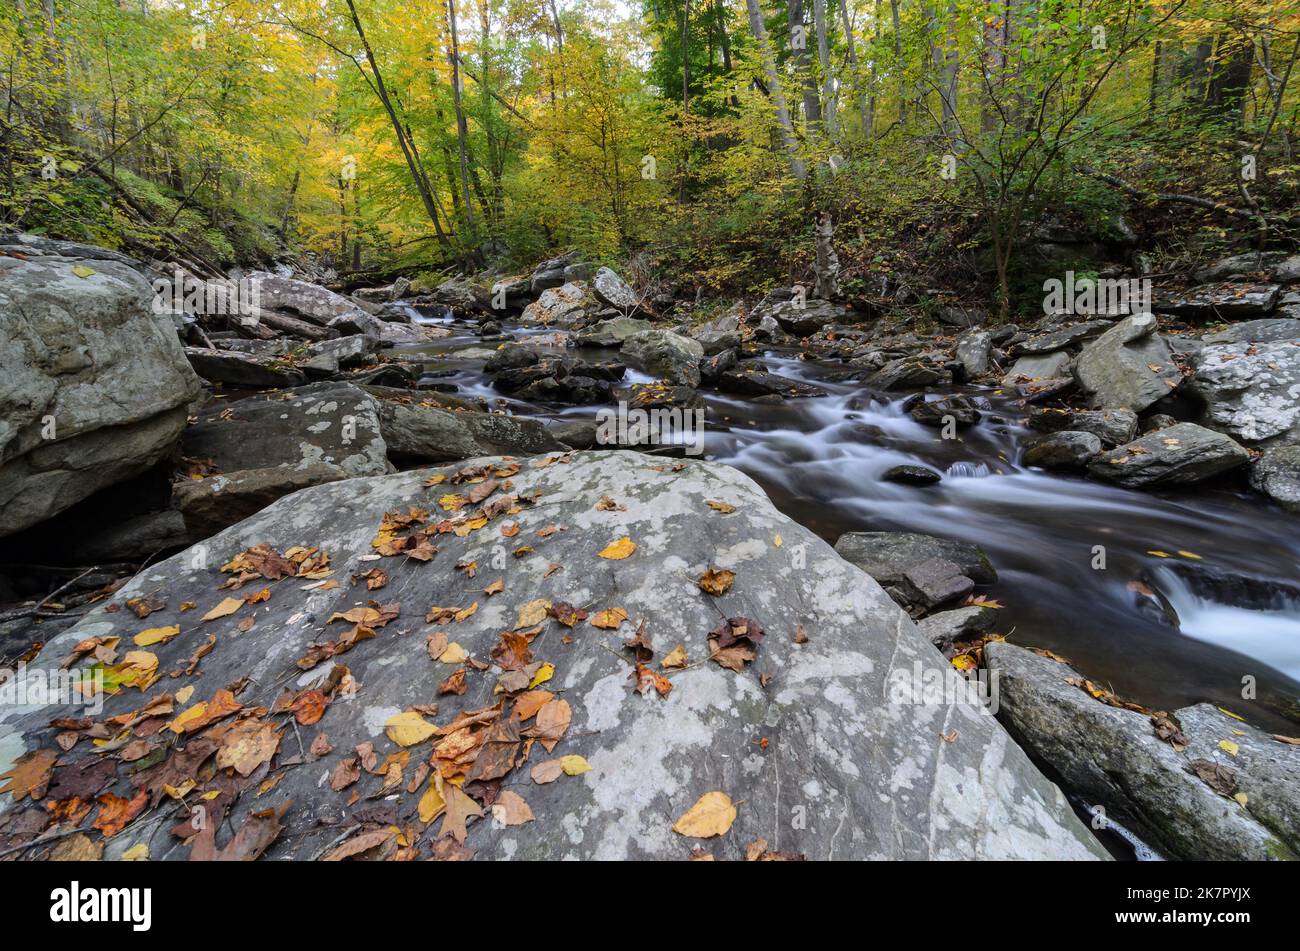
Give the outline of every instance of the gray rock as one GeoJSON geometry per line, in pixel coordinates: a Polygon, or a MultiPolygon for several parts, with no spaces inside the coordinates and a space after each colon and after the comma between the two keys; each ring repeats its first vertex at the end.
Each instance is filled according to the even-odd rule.
{"type": "MultiPolygon", "coordinates": [[[[262,357],[230,351],[196,347],[184,347],[184,354],[193,370],[198,376],[208,381],[239,389],[274,389],[298,386],[306,382],[306,376],[302,371],[280,361],[274,357],[262,357]]],[[[337,358],[331,358],[326,362],[337,369],[337,358]]]]}
{"type": "Polygon", "coordinates": [[[525,344],[507,343],[498,348],[484,363],[484,370],[489,373],[496,373],[507,370],[515,370],[536,365],[541,360],[538,350],[525,344]]]}
{"type": "Polygon", "coordinates": [[[1071,359],[1068,353],[1057,352],[1044,355],[1020,357],[1002,378],[1003,385],[1013,385],[1018,383],[1059,379],[1069,375],[1071,359]]]}
{"type": "Polygon", "coordinates": [[[1140,428],[1141,434],[1145,434],[1165,429],[1178,424],[1179,420],[1168,414],[1158,413],[1147,417],[1141,421],[1140,428]]]}
{"type": "Polygon", "coordinates": [[[996,623],[997,609],[981,605],[969,605],[939,612],[925,617],[916,622],[919,632],[931,643],[942,651],[949,649],[955,641],[976,639],[990,632],[996,623]]]}
{"type": "Polygon", "coordinates": [[[706,358],[700,362],[701,384],[718,385],[724,374],[734,369],[739,361],[738,349],[727,349],[706,358]]]}
{"type": "Polygon", "coordinates": [[[915,486],[930,485],[938,483],[942,480],[942,474],[931,468],[925,466],[904,464],[890,468],[880,477],[884,481],[915,486]]]}
{"type": "MultiPolygon", "coordinates": [[[[444,630],[472,657],[486,664],[503,655],[493,649],[527,603],[539,597],[625,610],[633,621],[608,634],[584,624],[568,632],[552,620],[530,646],[533,656],[556,667],[546,688],[564,698],[572,723],[549,752],[538,743],[519,766],[507,738],[501,759],[510,790],[524,797],[537,821],[517,827],[471,818],[464,845],[484,859],[684,859],[696,845],[720,859],[740,859],[754,840],[814,859],[1100,859],[1106,853],[978,699],[871,580],[841,559],[818,537],[780,514],[751,480],[729,467],[692,460],[668,474],[657,457],[623,451],[575,454],[567,464],[521,469],[511,494],[539,500],[462,537],[440,534],[435,562],[369,558],[383,514],[429,504],[428,470],[317,486],[291,495],[206,542],[204,560],[187,551],[151,567],[119,591],[113,602],[162,589],[169,605],[149,618],[151,625],[182,624],[185,634],[153,647],[161,671],[181,669],[209,633],[218,643],[192,674],[106,698],[104,718],[137,710],[156,695],[192,685],[194,703],[246,677],[238,702],[270,706],[282,689],[334,688],[345,664],[351,679],[303,738],[326,734],[334,752],[306,763],[290,728],[283,734],[273,791],[230,799],[230,814],[209,826],[220,849],[254,812],[284,808],[266,859],[317,857],[354,832],[395,825],[412,830],[409,846],[426,858],[440,830],[414,821],[423,787],[406,792],[416,763],[427,760],[438,736],[409,747],[412,768],[380,801],[381,777],[365,773],[352,787],[335,792],[326,778],[358,745],[370,742],[381,760],[399,749],[384,733],[387,720],[412,706],[439,703],[426,722],[445,726],[467,711],[491,707],[501,670],[465,670],[466,693],[436,695],[436,684],[457,668],[429,660],[422,617],[429,606],[479,606],[444,630]],[[254,544],[282,550],[305,544],[328,551],[339,587],[306,589],[300,578],[273,583],[270,600],[205,624],[178,608],[193,600],[200,616],[223,598],[221,564],[254,544]],[[673,673],[667,697],[634,694],[621,644],[642,620],[658,661],[680,641],[692,661],[702,661],[720,615],[742,610],[768,628],[753,663],[738,673],[707,662],[673,673]],[[367,597],[401,604],[401,616],[347,653],[304,674],[296,664],[313,643],[340,638],[349,626],[327,620],[367,597]],[[736,802],[736,820],[724,837],[699,841],[672,832],[673,823],[706,793],[720,790],[736,802]],[[591,771],[539,785],[527,779],[535,764],[567,755],[583,756],[591,771]],[[535,552],[490,569],[504,521],[515,521],[535,552]],[[738,571],[732,591],[716,598],[700,593],[693,579],[713,564],[738,571]],[[381,566],[390,579],[374,594],[348,584],[349,574],[381,566]],[[597,551],[622,536],[639,546],[625,561],[598,560],[597,551]],[[709,510],[707,499],[724,499],[737,507],[730,515],[709,510]],[[488,599],[481,589],[500,575],[506,591],[488,599]],[[954,685],[954,697],[925,687],[932,677],[954,685]],[[480,569],[473,581],[450,566],[474,561],[480,569]],[[807,823],[772,822],[802,809],[807,823]],[[557,524],[570,529],[539,538],[538,529],[557,524]],[[796,644],[796,615],[809,636],[796,644]],[[780,533],[785,545],[754,544],[780,533]],[[795,549],[807,568],[790,570],[795,549]],[[597,507],[606,494],[621,507],[597,507]]],[[[80,707],[0,707],[0,772],[27,749],[52,742],[50,719],[81,714],[80,707]]],[[[82,638],[135,634],[141,626],[131,612],[100,609],[45,647],[44,665],[56,664],[82,638]]],[[[189,858],[193,849],[171,834],[172,822],[135,822],[113,838],[115,849],[145,842],[154,861],[189,858]]],[[[159,774],[135,774],[181,821],[187,813],[165,799],[159,774]]],[[[101,755],[84,742],[62,757],[65,765],[101,755]]],[[[133,783],[124,766],[108,788],[130,795],[133,783]]],[[[187,734],[185,749],[197,754],[208,732],[187,734]]],[[[224,773],[216,780],[199,779],[195,801],[211,786],[230,782],[224,773]]],[[[475,768],[491,777],[494,760],[478,751],[475,768]]],[[[165,729],[156,739],[166,752],[178,739],[165,729]]],[[[463,790],[481,800],[485,790],[473,780],[463,790]]]]}
{"type": "Polygon", "coordinates": [[[1246,449],[1227,436],[1192,423],[1182,423],[1142,436],[1136,440],[1095,457],[1087,468],[1094,478],[1132,488],[1163,485],[1184,485],[1199,482],[1246,464],[1250,457],[1246,449]]]}
{"type": "Polygon", "coordinates": [[[342,333],[360,332],[361,326],[372,326],[371,317],[354,302],[323,287],[303,281],[265,272],[255,272],[248,277],[255,285],[260,308],[289,312],[317,325],[337,329],[342,333]]]}
{"type": "Polygon", "coordinates": [[[578,347],[594,347],[617,348],[628,338],[642,332],[653,330],[653,325],[648,321],[624,317],[618,317],[602,321],[579,332],[576,341],[578,347]]]}
{"type": "Polygon", "coordinates": [[[797,299],[776,303],[770,310],[760,316],[772,316],[782,329],[800,338],[816,332],[827,326],[844,320],[845,308],[829,301],[818,299],[807,299],[801,304],[797,299]]]}
{"type": "Polygon", "coordinates": [[[1257,461],[1250,466],[1248,477],[1252,487],[1289,511],[1300,513],[1300,446],[1277,446],[1266,449],[1257,461]]]}
{"type": "Polygon", "coordinates": [[[283,466],[300,470],[321,463],[336,466],[351,477],[391,472],[374,402],[366,392],[348,383],[320,382],[280,393],[256,396],[233,402],[220,401],[199,412],[199,420],[188,428],[182,438],[183,453],[191,458],[212,460],[219,473],[283,466]]]}
{"type": "Polygon", "coordinates": [[[574,261],[574,255],[568,254],[542,262],[534,271],[530,283],[531,296],[537,297],[546,290],[560,287],[570,280],[565,273],[566,267],[574,261]]]}
{"type": "Polygon", "coordinates": [[[902,357],[885,363],[879,370],[869,376],[867,380],[868,385],[883,390],[912,389],[924,387],[943,382],[950,376],[946,371],[924,360],[913,357],[902,357]]]}
{"type": "Polygon", "coordinates": [[[463,276],[458,276],[442,283],[430,294],[435,302],[452,308],[457,311],[468,312],[491,310],[492,294],[490,290],[463,276]]]}
{"type": "Polygon", "coordinates": [[[367,363],[377,351],[377,341],[372,337],[362,334],[355,334],[349,336],[320,341],[309,345],[306,350],[314,356],[328,356],[336,360],[339,366],[349,367],[367,363]]]}
{"type": "Polygon", "coordinates": [[[45,520],[96,491],[150,468],[170,450],[185,424],[188,404],[200,395],[200,382],[190,367],[169,318],[151,313],[152,289],[142,275],[110,252],[87,258],[42,255],[44,249],[76,250],[76,246],[13,235],[6,239],[31,258],[0,257],[0,413],[0,537],[45,520]]]}
{"type": "Polygon", "coordinates": [[[984,647],[985,664],[996,673],[1000,713],[1038,756],[1055,768],[1069,786],[1093,805],[1100,805],[1169,857],[1191,860],[1249,860],[1294,859],[1300,845],[1300,753],[1204,703],[1172,714],[1191,744],[1181,753],[1157,736],[1149,716],[1099,702],[1066,678],[1082,679],[1072,667],[1005,642],[991,642],[984,647]],[[1234,789],[1246,793],[1245,807],[1216,791],[1195,772],[1194,761],[1228,769],[1234,789]],[[1217,744],[1227,738],[1238,745],[1237,756],[1227,755],[1217,744]]]}
{"type": "Polygon", "coordinates": [[[1095,411],[1049,408],[1036,408],[1031,411],[1028,422],[1030,428],[1047,433],[1066,431],[1089,433],[1099,438],[1104,446],[1108,448],[1130,442],[1138,432],[1138,417],[1133,411],[1125,409],[1103,410],[1095,411]]]}
{"type": "Polygon", "coordinates": [[[816,386],[768,372],[760,361],[745,361],[737,363],[733,368],[723,371],[717,380],[717,387],[722,391],[756,397],[793,398],[822,397],[827,392],[816,386]]]}
{"type": "Polygon", "coordinates": [[[698,341],[667,331],[649,330],[634,334],[624,339],[621,352],[628,361],[645,372],[653,374],[671,384],[679,384],[694,388],[700,383],[699,361],[704,357],[704,348],[698,341]]]}
{"type": "Polygon", "coordinates": [[[440,408],[407,404],[382,399],[376,401],[382,435],[389,452],[405,461],[430,462],[445,462],[485,455],[507,454],[528,455],[562,449],[561,445],[539,420],[481,412],[455,412],[440,408]]]}
{"type": "Polygon", "coordinates": [[[638,307],[639,299],[633,290],[618,274],[608,267],[600,267],[591,279],[591,288],[596,298],[604,304],[629,315],[638,307]]]}
{"type": "Polygon", "coordinates": [[[1083,389],[1091,395],[1095,405],[1107,409],[1124,408],[1140,412],[1173,392],[1183,379],[1166,342],[1156,331],[1156,321],[1153,315],[1141,314],[1125,318],[1101,336],[1084,346],[1076,362],[1075,375],[1083,389]]]}
{"type": "Polygon", "coordinates": [[[908,411],[912,419],[921,424],[938,428],[946,426],[951,422],[960,429],[979,423],[982,414],[970,397],[958,396],[949,396],[938,400],[918,401],[908,411]]]}
{"type": "MultiPolygon", "coordinates": [[[[1196,271],[1194,276],[1197,281],[1203,283],[1210,283],[1259,272],[1263,272],[1272,278],[1276,268],[1287,260],[1285,252],[1247,252],[1220,259],[1207,266],[1196,271]]],[[[1300,270],[1300,261],[1297,261],[1296,270],[1300,270]]]]}
{"type": "Polygon", "coordinates": [[[974,590],[974,581],[963,573],[960,565],[943,558],[932,558],[918,564],[911,565],[904,569],[897,590],[907,604],[930,610],[945,603],[963,598],[974,590]]]}
{"type": "Polygon", "coordinates": [[[1026,446],[1022,459],[1025,465],[1048,469],[1082,469],[1103,450],[1100,438],[1091,433],[1074,431],[1060,431],[1037,438],[1026,446]]]}
{"type": "Polygon", "coordinates": [[[949,305],[940,307],[935,315],[940,322],[954,327],[965,328],[972,328],[981,324],[987,319],[987,314],[978,307],[963,305],[949,305]]]}
{"type": "Polygon", "coordinates": [[[538,299],[524,309],[521,319],[524,324],[538,324],[568,328],[575,327],[585,319],[589,309],[594,308],[595,302],[584,282],[569,282],[560,286],[542,290],[538,299]]]}
{"type": "Polygon", "coordinates": [[[198,541],[209,537],[229,526],[253,515],[282,497],[303,488],[349,478],[347,473],[337,466],[326,463],[314,463],[299,467],[281,465],[263,468],[250,468],[173,484],[172,503],[182,521],[182,525],[191,540],[198,541]]]}
{"type": "Polygon", "coordinates": [[[1205,347],[1197,359],[1190,389],[1206,403],[1202,422],[1248,443],[1274,439],[1288,443],[1300,442],[1300,340],[1258,344],[1238,343],[1205,347]]]}
{"type": "Polygon", "coordinates": [[[1038,355],[1064,350],[1080,342],[1098,336],[1111,327],[1111,321],[1095,320],[1072,325],[1030,338],[1015,345],[1011,351],[1013,356],[1038,355]]]}
{"type": "Polygon", "coordinates": [[[1158,311],[1176,314],[1187,319],[1201,321],[1263,316],[1273,311],[1278,301],[1281,289],[1278,284],[1245,284],[1229,282],[1199,286],[1184,292],[1168,292],[1157,295],[1153,304],[1158,311]]]}
{"type": "Polygon", "coordinates": [[[552,436],[566,447],[582,450],[595,448],[598,444],[598,424],[593,421],[577,421],[553,426],[549,430],[552,436]]]}
{"type": "Polygon", "coordinates": [[[1228,325],[1224,330],[1205,336],[1203,340],[1205,344],[1294,342],[1300,339],[1300,318],[1291,317],[1257,319],[1228,325]]]}
{"type": "Polygon", "coordinates": [[[725,351],[737,348],[741,342],[741,336],[738,319],[734,313],[730,313],[703,324],[688,331],[687,335],[701,343],[706,356],[714,356],[725,351]]]}
{"type": "Polygon", "coordinates": [[[906,578],[908,572],[935,560],[952,563],[958,567],[960,574],[980,585],[993,584],[997,579],[996,572],[983,551],[977,545],[918,533],[896,532],[852,532],[841,535],[834,547],[841,556],[867,573],[900,605],[911,608],[921,606],[911,593],[906,578]]]}
{"type": "Polygon", "coordinates": [[[972,329],[958,337],[955,346],[955,356],[962,365],[965,380],[976,380],[990,371],[990,354],[992,346],[992,335],[987,331],[972,329]]]}

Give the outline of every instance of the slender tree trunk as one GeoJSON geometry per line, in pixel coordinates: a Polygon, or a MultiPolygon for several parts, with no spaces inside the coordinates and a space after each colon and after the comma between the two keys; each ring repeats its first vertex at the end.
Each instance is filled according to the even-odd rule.
{"type": "Polygon", "coordinates": [[[759,0],[746,0],[750,28],[761,54],[763,65],[779,128],[782,143],[787,153],[791,172],[796,179],[802,180],[806,178],[806,166],[800,157],[789,111],[773,56],[768,44],[759,0]]]}
{"type": "Polygon", "coordinates": [[[823,91],[822,95],[824,107],[823,122],[828,139],[833,143],[838,142],[839,137],[836,95],[834,77],[832,73],[829,50],[826,0],[814,0],[814,20],[818,46],[818,57],[823,91]]]}
{"type": "Polygon", "coordinates": [[[467,123],[462,105],[458,37],[456,18],[455,0],[447,0],[447,7],[450,43],[449,54],[452,76],[453,103],[456,122],[459,157],[459,169],[463,203],[467,228],[472,231],[475,224],[469,185],[469,165],[467,147],[467,123]]]}
{"type": "MultiPolygon", "coordinates": [[[[857,99],[864,138],[870,139],[874,124],[876,63],[873,56],[868,84],[869,88],[865,94],[858,89],[857,99]]],[[[848,59],[855,83],[858,82],[859,66],[854,35],[848,12],[848,0],[840,0],[839,4],[844,32],[848,59]]],[[[876,0],[875,15],[878,37],[878,27],[880,12],[880,0],[876,0]]]]}
{"type": "Polygon", "coordinates": [[[375,91],[385,109],[422,202],[433,225],[440,244],[448,247],[450,243],[442,228],[433,196],[427,180],[418,165],[402,124],[394,108],[372,50],[367,40],[353,0],[346,0],[354,27],[363,46],[367,60],[373,73],[375,91]]]}
{"type": "Polygon", "coordinates": [[[890,0],[892,24],[893,28],[895,60],[894,66],[897,77],[897,87],[899,116],[898,120],[900,124],[906,123],[907,113],[907,102],[902,43],[902,37],[899,6],[899,0],[890,0]]]}
{"type": "Polygon", "coordinates": [[[821,121],[821,107],[817,85],[810,66],[807,30],[804,15],[803,0],[787,0],[787,21],[790,32],[792,49],[791,58],[801,88],[805,128],[811,132],[821,121]]]}

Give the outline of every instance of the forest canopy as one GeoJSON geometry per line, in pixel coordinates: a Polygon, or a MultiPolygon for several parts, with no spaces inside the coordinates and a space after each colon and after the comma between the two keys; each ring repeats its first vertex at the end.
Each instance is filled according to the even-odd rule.
{"type": "Polygon", "coordinates": [[[1098,0],[1082,3],[1012,0],[669,0],[304,0],[201,2],[162,0],[5,0],[0,6],[2,117],[0,216],[7,227],[125,248],[166,247],[190,266],[215,270],[307,250],[338,272],[518,267],[563,249],[610,261],[651,252],[655,264],[710,290],[765,287],[805,273],[816,214],[834,215],[847,286],[903,262],[980,272],[1003,305],[1015,294],[1017,247],[1046,211],[1100,231],[1128,227],[1117,212],[1133,200],[1185,208],[1211,243],[1231,224],[1273,240],[1295,203],[1300,13],[1292,3],[1251,0],[1098,0]]]}

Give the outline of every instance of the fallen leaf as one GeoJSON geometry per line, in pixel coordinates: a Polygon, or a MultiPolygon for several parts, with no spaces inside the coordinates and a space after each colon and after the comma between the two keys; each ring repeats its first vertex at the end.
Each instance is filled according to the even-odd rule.
{"type": "Polygon", "coordinates": [[[709,568],[697,581],[699,588],[706,593],[717,596],[726,593],[732,586],[735,576],[735,572],[727,569],[719,569],[709,568]]]}
{"type": "Polygon", "coordinates": [[[624,537],[609,544],[598,553],[599,557],[611,560],[622,560],[627,558],[636,551],[637,545],[630,538],[624,537]]]}
{"type": "Polygon", "coordinates": [[[572,754],[561,757],[559,761],[561,769],[565,775],[574,776],[590,771],[591,767],[583,756],[572,754]]]}
{"type": "Polygon", "coordinates": [[[234,613],[245,604],[243,599],[231,597],[227,597],[203,616],[201,620],[205,622],[221,618],[234,613]]]}
{"type": "Polygon", "coordinates": [[[706,838],[725,834],[731,827],[737,815],[737,810],[730,797],[720,791],[713,791],[705,794],[674,824],[673,831],[686,837],[706,838]]]}
{"type": "Polygon", "coordinates": [[[385,723],[385,731],[390,740],[402,747],[408,747],[424,742],[437,732],[437,728],[423,718],[420,714],[413,711],[405,711],[389,718],[385,723]]]}
{"type": "Polygon", "coordinates": [[[528,822],[534,821],[534,816],[526,801],[515,792],[508,790],[503,790],[492,807],[493,816],[495,820],[505,826],[521,825],[528,822]]]}

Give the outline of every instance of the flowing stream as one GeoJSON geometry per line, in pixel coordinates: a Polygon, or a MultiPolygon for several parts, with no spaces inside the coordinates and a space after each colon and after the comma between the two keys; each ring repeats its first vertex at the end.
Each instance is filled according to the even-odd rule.
{"type": "MultiPolygon", "coordinates": [[[[1178,491],[1138,492],[1020,466],[1020,447],[1030,434],[1016,400],[990,389],[952,388],[987,402],[983,421],[950,439],[912,420],[903,410],[904,396],[841,382],[844,366],[800,359],[797,353],[772,350],[764,358],[772,373],[818,385],[831,395],[769,404],[702,389],[706,404],[705,458],[736,466],[758,481],[782,511],[832,543],[845,531],[913,531],[961,539],[982,546],[999,573],[998,583],[978,592],[1002,604],[999,629],[1020,645],[1048,648],[1074,662],[1084,675],[1124,697],[1164,711],[1206,700],[1275,731],[1295,735],[1300,709],[1300,517],[1280,511],[1242,490],[1199,486],[1178,491]],[[925,465],[945,474],[939,484],[917,487],[882,481],[881,474],[900,464],[925,465]],[[1243,699],[1243,687],[1253,684],[1258,702],[1243,699]]],[[[484,342],[459,320],[423,319],[448,325],[453,335],[419,351],[427,363],[422,385],[444,388],[512,413],[565,422],[594,418],[599,408],[528,404],[499,394],[482,370],[484,342]]],[[[581,350],[576,354],[587,360],[618,359],[617,351],[581,350]]],[[[515,338],[547,333],[539,328],[506,326],[515,338]]],[[[652,379],[629,368],[624,384],[652,379]]]]}

